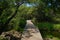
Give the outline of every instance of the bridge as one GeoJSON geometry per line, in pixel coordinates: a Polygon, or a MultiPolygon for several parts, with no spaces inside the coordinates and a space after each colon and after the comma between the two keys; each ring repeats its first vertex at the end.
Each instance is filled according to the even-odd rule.
{"type": "Polygon", "coordinates": [[[43,40],[43,39],[39,30],[31,21],[32,20],[28,20],[26,21],[27,23],[24,30],[21,40],[43,40]]]}

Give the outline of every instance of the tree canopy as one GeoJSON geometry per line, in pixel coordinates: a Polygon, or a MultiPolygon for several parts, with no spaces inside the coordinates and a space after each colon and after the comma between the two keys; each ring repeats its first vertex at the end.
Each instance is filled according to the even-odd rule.
{"type": "MultiPolygon", "coordinates": [[[[18,26],[19,28],[19,22],[21,25],[20,21],[23,20],[31,19],[36,21],[37,22],[45,21],[52,22],[52,21],[55,22],[57,21],[60,22],[60,11],[59,13],[60,9],[60,0],[0,0],[0,30],[1,32],[15,27],[16,26],[17,27],[18,26]],[[8,27],[8,28],[7,29],[7,27],[8,27]]],[[[23,24],[23,23],[22,22],[22,24],[23,24]]]]}

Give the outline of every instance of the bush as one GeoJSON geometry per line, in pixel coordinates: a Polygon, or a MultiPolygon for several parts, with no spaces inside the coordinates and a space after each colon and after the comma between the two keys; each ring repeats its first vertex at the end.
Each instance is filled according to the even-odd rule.
{"type": "Polygon", "coordinates": [[[23,31],[26,24],[26,20],[22,19],[20,19],[20,21],[19,26],[17,30],[19,31],[23,31]]]}
{"type": "Polygon", "coordinates": [[[53,26],[53,24],[52,23],[44,22],[40,22],[42,23],[38,23],[37,25],[39,29],[44,30],[49,30],[47,31],[54,29],[53,26]]]}

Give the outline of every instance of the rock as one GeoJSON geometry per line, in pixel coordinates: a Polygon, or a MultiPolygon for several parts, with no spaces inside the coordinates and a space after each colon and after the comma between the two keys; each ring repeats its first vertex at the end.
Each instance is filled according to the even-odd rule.
{"type": "Polygon", "coordinates": [[[13,31],[3,32],[1,35],[1,37],[7,38],[9,40],[20,40],[21,38],[21,34],[19,32],[12,30],[13,31]]]}

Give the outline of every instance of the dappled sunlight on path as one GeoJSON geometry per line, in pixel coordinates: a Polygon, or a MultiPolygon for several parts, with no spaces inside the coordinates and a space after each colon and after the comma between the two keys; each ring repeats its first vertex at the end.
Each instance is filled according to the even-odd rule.
{"type": "Polygon", "coordinates": [[[32,20],[27,20],[27,24],[26,25],[23,33],[22,38],[21,40],[43,40],[43,39],[40,32],[36,26],[35,28],[35,25],[30,21],[32,20]]]}

